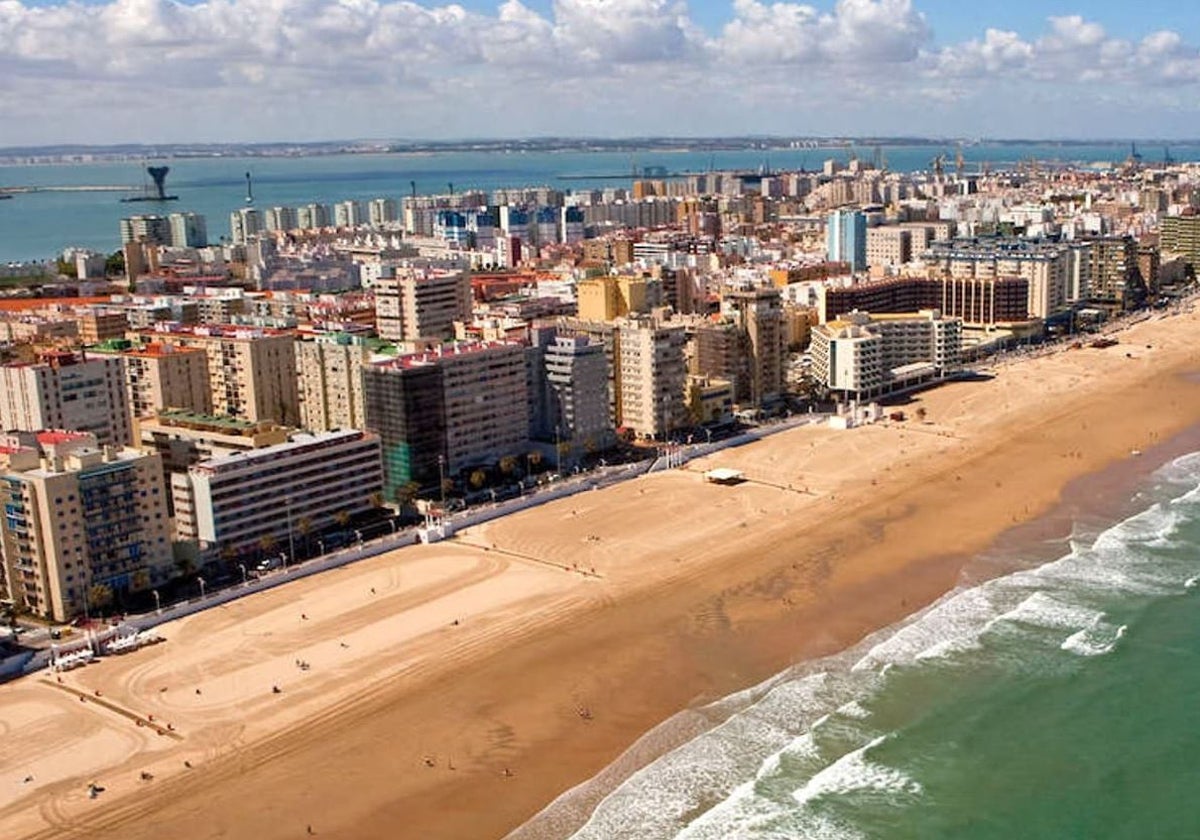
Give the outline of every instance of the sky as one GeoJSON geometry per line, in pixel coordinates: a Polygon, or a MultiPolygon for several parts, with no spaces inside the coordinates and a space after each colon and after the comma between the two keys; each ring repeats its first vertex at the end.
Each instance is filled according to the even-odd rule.
{"type": "Polygon", "coordinates": [[[431,139],[554,136],[740,135],[823,136],[907,135],[1004,138],[1194,138],[1200,135],[1200,14],[1181,0],[808,0],[462,0],[455,4],[426,0],[0,0],[0,147],[17,145],[197,142],[305,141],[362,138],[431,139]]]}

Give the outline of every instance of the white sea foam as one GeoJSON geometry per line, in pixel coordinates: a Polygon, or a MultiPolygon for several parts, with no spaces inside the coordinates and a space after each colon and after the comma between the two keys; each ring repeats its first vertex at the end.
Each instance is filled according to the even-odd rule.
{"type": "Polygon", "coordinates": [[[899,804],[923,793],[923,787],[912,778],[898,770],[870,761],[866,755],[887,740],[887,735],[877,738],[857,749],[844,755],[811,778],[804,786],[793,793],[793,797],[799,806],[808,806],[822,797],[866,793],[884,797],[887,801],[899,804]]]}
{"type": "Polygon", "coordinates": [[[1094,627],[1103,619],[1104,615],[1101,611],[1075,604],[1068,603],[1043,592],[1038,591],[1033,593],[1019,603],[1016,607],[1000,616],[996,621],[1004,621],[1060,630],[1076,630],[1094,627]]]}
{"type": "Polygon", "coordinates": [[[842,716],[857,720],[865,720],[870,717],[871,712],[863,706],[859,700],[855,699],[839,707],[836,711],[842,716]]]}
{"type": "Polygon", "coordinates": [[[1121,625],[1113,630],[1110,626],[1102,629],[1092,628],[1081,630],[1067,638],[1061,645],[1061,649],[1075,654],[1079,656],[1090,657],[1104,655],[1115,649],[1118,641],[1126,634],[1127,625],[1121,625]]]}
{"type": "Polygon", "coordinates": [[[1188,578],[1184,583],[1185,588],[1190,590],[1196,588],[1200,583],[1200,575],[1188,578]]]}

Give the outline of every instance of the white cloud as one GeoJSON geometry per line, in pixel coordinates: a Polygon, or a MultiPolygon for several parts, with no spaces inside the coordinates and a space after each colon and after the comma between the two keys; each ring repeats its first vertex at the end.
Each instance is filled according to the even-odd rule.
{"type": "Polygon", "coordinates": [[[131,139],[131,131],[171,131],[173,138],[240,139],[248,129],[274,136],[432,135],[459,132],[505,134],[556,131],[631,134],[675,131],[725,133],[788,129],[837,132],[848,129],[909,131],[924,124],[930,108],[944,110],[937,120],[970,119],[988,100],[1018,103],[1032,91],[1082,107],[1100,86],[1123,101],[1194,110],[1200,77],[1200,52],[1172,30],[1126,39],[1079,15],[1049,17],[1039,34],[983,27],[979,37],[938,45],[920,0],[838,0],[832,7],[785,0],[729,0],[727,23],[711,33],[696,25],[686,0],[556,0],[546,15],[517,0],[500,0],[492,13],[472,11],[443,0],[211,0],[194,4],[165,0],[111,0],[100,5],[32,5],[33,0],[0,0],[0,99],[6,115],[39,115],[36,120],[7,119],[0,126],[0,142],[131,139]],[[110,112],[121,104],[154,100],[162,117],[151,126],[115,119],[110,112]],[[260,128],[270,118],[278,121],[275,131],[260,128]],[[111,123],[126,133],[111,137],[111,123]]]}

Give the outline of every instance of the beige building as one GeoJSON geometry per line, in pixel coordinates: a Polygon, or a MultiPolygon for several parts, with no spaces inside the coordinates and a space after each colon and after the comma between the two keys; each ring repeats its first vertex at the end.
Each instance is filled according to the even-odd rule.
{"type": "Polygon", "coordinates": [[[109,447],[98,448],[95,435],[56,431],[25,435],[10,435],[1,447],[6,454],[0,498],[6,513],[0,524],[6,576],[12,597],[21,608],[57,621],[110,608],[120,609],[125,595],[161,585],[171,577],[173,568],[166,495],[159,456],[134,449],[109,447]]]}
{"type": "Polygon", "coordinates": [[[925,261],[937,277],[973,280],[994,280],[1004,278],[1020,278],[1028,281],[1028,317],[1044,319],[1064,309],[1071,299],[1072,264],[1079,252],[1066,244],[1001,237],[981,237],[976,239],[958,239],[933,244],[926,252],[925,261]]]}
{"type": "Polygon", "coordinates": [[[577,285],[578,316],[581,320],[608,321],[621,317],[647,312],[647,282],[645,277],[629,275],[603,276],[580,281],[577,285]]]}
{"type": "Polygon", "coordinates": [[[867,229],[866,239],[866,255],[868,267],[883,268],[900,266],[912,260],[912,230],[895,226],[880,226],[867,229]]]}
{"type": "Polygon", "coordinates": [[[385,267],[373,285],[376,307],[376,325],[379,336],[387,341],[402,342],[436,341],[453,339],[455,321],[469,321],[471,317],[472,295],[470,279],[466,272],[440,270],[402,266],[393,268],[385,267]]]}
{"type": "Polygon", "coordinates": [[[294,427],[299,425],[299,391],[297,382],[294,337],[290,332],[272,329],[223,326],[207,326],[187,327],[159,324],[155,329],[141,332],[143,341],[182,348],[200,348],[207,354],[207,367],[212,410],[216,413],[257,422],[267,420],[294,427]]]}
{"type": "Polygon", "coordinates": [[[786,328],[780,291],[772,287],[728,292],[724,298],[730,304],[737,323],[748,338],[749,360],[748,368],[749,374],[745,398],[741,400],[757,407],[774,402],[783,396],[785,388],[786,328]]]}
{"type": "Polygon", "coordinates": [[[363,366],[370,361],[371,352],[365,344],[351,341],[349,336],[320,337],[314,340],[304,340],[296,342],[296,353],[300,406],[300,425],[307,430],[322,431],[337,428],[365,428],[365,411],[363,375],[363,366]]]}
{"type": "Polygon", "coordinates": [[[639,319],[619,322],[615,334],[616,398],[617,424],[644,438],[664,438],[674,430],[690,425],[690,419],[686,404],[687,368],[684,353],[686,338],[683,325],[661,325],[652,321],[639,319]]]}
{"type": "Polygon", "coordinates": [[[183,409],[203,413],[210,413],[212,409],[212,397],[209,386],[207,353],[201,348],[188,348],[158,343],[136,346],[129,341],[119,340],[88,350],[94,354],[111,354],[120,358],[123,366],[127,392],[127,398],[133,417],[144,417],[169,408],[183,409]]]}
{"type": "Polygon", "coordinates": [[[129,326],[129,321],[124,312],[105,309],[94,308],[77,312],[78,332],[80,342],[85,345],[93,345],[112,339],[123,338],[129,326]]]}
{"type": "Polygon", "coordinates": [[[44,429],[62,429],[93,433],[101,445],[126,445],[133,442],[132,429],[121,361],[115,357],[63,351],[48,351],[38,354],[35,364],[15,363],[0,366],[0,424],[6,430],[38,431],[44,429]]]}

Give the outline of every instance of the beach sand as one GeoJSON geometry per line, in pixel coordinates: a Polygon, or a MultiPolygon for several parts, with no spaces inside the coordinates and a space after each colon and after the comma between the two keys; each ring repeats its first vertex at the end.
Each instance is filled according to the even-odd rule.
{"type": "Polygon", "coordinates": [[[1193,344],[1198,318],[1189,314],[1143,322],[1121,333],[1117,347],[1068,350],[999,365],[992,380],[949,384],[914,397],[906,420],[846,431],[806,426],[672,470],[582,494],[465,531],[451,542],[411,548],[293,583],[163,627],[166,643],[63,675],[63,685],[40,675],[0,687],[0,837],[240,838],[330,837],[497,838],[519,825],[561,792],[597,773],[647,730],[676,712],[751,685],[803,658],[834,652],[922,607],[959,583],[964,562],[1007,531],[1053,510],[1068,483],[1123,462],[1149,470],[1153,452],[1200,419],[1200,384],[1187,374],[1200,368],[1193,344]],[[729,487],[707,484],[701,474],[715,465],[743,470],[749,481],[729,487]],[[120,710],[172,724],[167,736],[137,725],[120,710]],[[94,800],[85,788],[93,780],[107,788],[94,800]]]}

